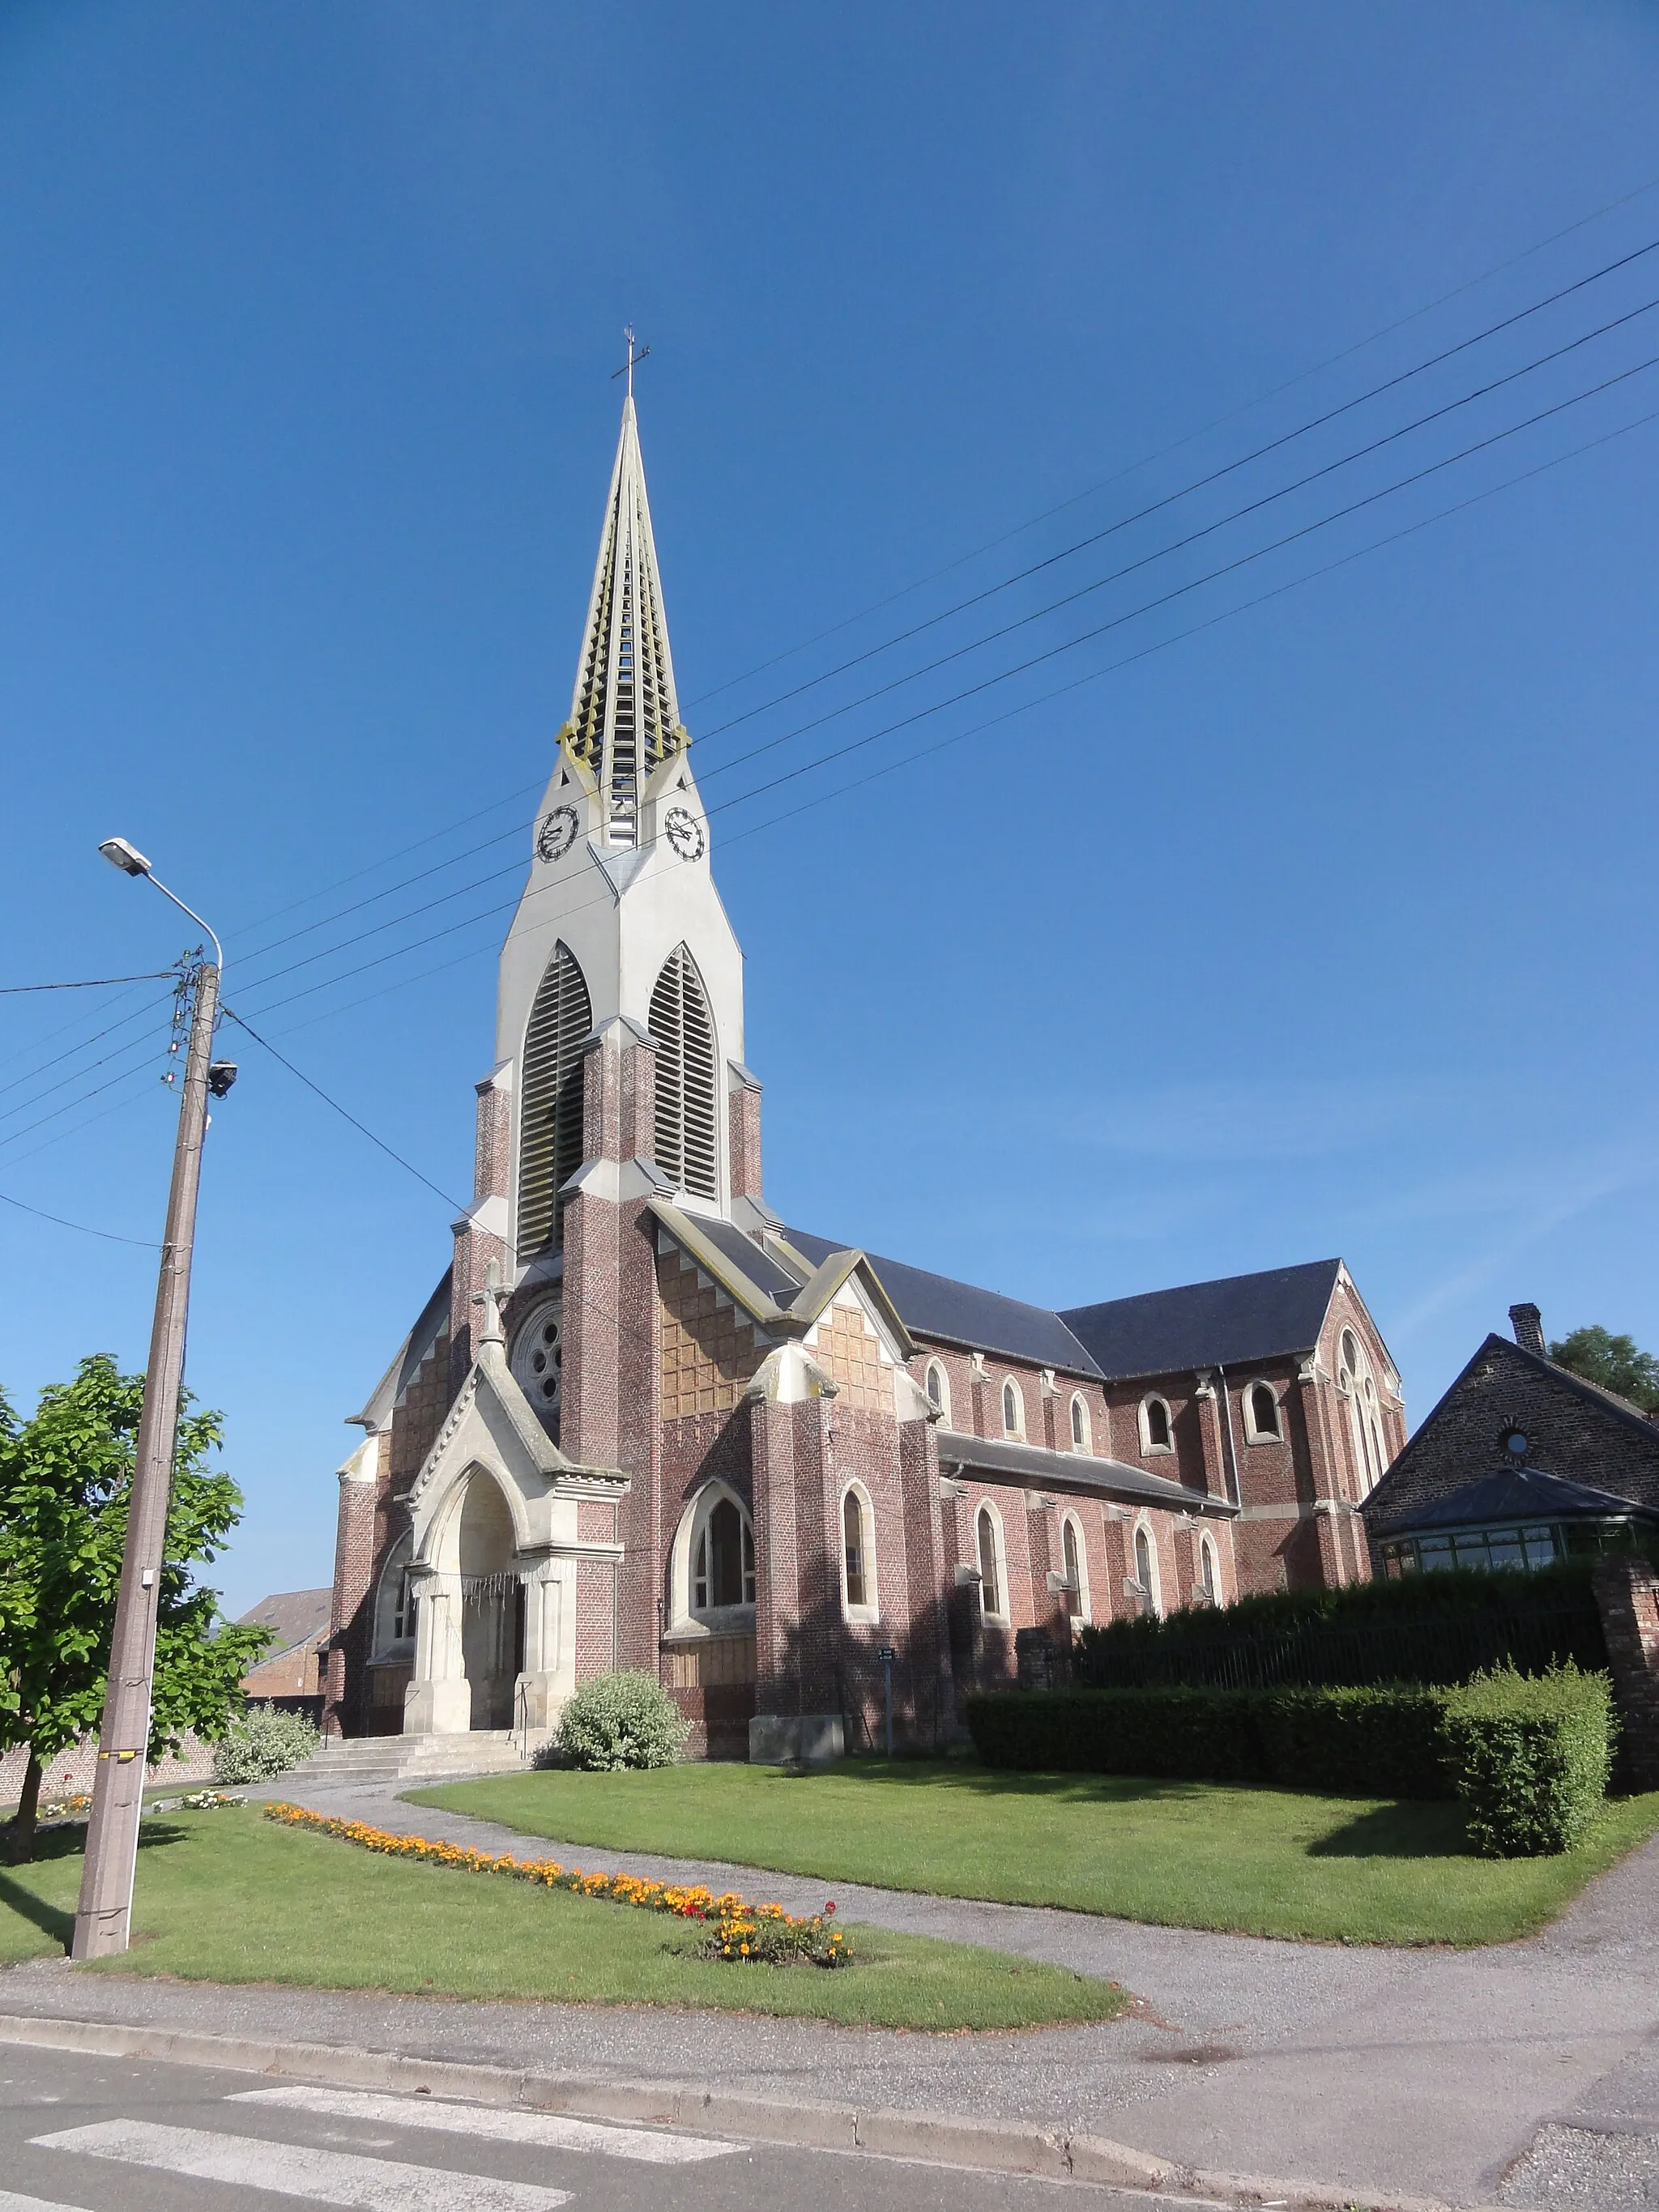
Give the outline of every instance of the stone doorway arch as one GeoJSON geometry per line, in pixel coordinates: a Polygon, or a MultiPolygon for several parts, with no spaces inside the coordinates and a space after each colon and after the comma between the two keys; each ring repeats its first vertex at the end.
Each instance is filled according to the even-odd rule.
{"type": "Polygon", "coordinates": [[[461,1651],[463,1669],[470,1692],[469,1727],[475,1730],[506,1729],[514,1723],[514,1687],[524,1664],[525,1590],[514,1559],[517,1547],[511,1510],[498,1482],[476,1466],[468,1474],[456,1529],[461,1607],[461,1651]]]}

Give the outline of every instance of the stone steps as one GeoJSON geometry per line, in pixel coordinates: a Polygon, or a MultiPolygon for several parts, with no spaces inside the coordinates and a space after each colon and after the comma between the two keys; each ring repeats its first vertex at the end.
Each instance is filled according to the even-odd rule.
{"type": "Polygon", "coordinates": [[[287,1780],[311,1786],[348,1787],[371,1782],[445,1780],[487,1773],[522,1771],[529,1762],[520,1739],[503,1730],[451,1735],[394,1735],[326,1740],[317,1753],[293,1771],[287,1780]]]}

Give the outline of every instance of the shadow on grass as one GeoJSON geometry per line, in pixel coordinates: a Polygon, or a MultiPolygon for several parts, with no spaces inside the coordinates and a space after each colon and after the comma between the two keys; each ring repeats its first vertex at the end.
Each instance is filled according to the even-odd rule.
{"type": "Polygon", "coordinates": [[[1238,1785],[1178,1778],[985,1768],[960,1758],[945,1761],[860,1757],[810,1766],[775,1769],[781,1778],[807,1782],[832,1779],[854,1782],[872,1788],[949,1794],[979,1798],[1039,1795],[1073,1802],[1150,1802],[1189,1799],[1238,1785]]]}
{"type": "Polygon", "coordinates": [[[1430,1859],[1471,1857],[1462,1809],[1453,1803],[1401,1802],[1379,1806],[1357,1815],[1307,1847],[1310,1857],[1430,1859]]]}
{"type": "MultiPolygon", "coordinates": [[[[68,1949],[73,1936],[75,1910],[54,1905],[37,1895],[9,1864],[0,1864],[0,1908],[9,1908],[68,1949]]],[[[79,1821],[37,1831],[30,1864],[37,1866],[83,1856],[86,1835],[85,1824],[79,1821]]],[[[186,1831],[157,1820],[146,1820],[139,1832],[140,1850],[168,1846],[185,1840],[186,1831]]]]}
{"type": "MultiPolygon", "coordinates": [[[[60,1945],[67,1953],[73,1934],[75,1916],[73,1911],[49,1905],[13,1874],[0,1869],[0,1908],[9,1908],[60,1945]]],[[[37,1851],[36,1859],[65,1856],[68,1853],[37,1851]]]]}

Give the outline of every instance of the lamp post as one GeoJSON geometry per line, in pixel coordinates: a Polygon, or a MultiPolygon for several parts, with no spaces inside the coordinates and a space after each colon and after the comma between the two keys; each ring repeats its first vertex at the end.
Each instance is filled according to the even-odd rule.
{"type": "Polygon", "coordinates": [[[155,1648],[185,1350],[195,1218],[209,1094],[222,1097],[234,1081],[234,1066],[211,1061],[222,956],[216,933],[154,875],[149,862],[125,839],[111,838],[98,848],[112,864],[131,876],[147,878],[212,939],[215,960],[198,965],[173,1170],[103,1712],[84,1866],[70,1954],[78,1960],[125,1952],[129,1942],[131,1909],[150,1723],[155,1648]]]}

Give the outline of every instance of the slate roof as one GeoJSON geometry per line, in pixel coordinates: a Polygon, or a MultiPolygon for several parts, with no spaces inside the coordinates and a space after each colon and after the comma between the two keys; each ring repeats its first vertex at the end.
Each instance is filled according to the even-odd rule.
{"type": "Polygon", "coordinates": [[[264,1665],[319,1635],[326,1635],[330,1626],[332,1596],[331,1588],[268,1595],[252,1608],[240,1617],[239,1625],[262,1625],[273,1630],[276,1639],[260,1664],[264,1665]]]}
{"type": "Polygon", "coordinates": [[[1133,1296],[1063,1311],[1057,1317],[1085,1346],[1099,1371],[1111,1381],[1214,1366],[1242,1366],[1270,1358],[1311,1351],[1316,1345],[1342,1262],[1335,1258],[1133,1296]]]}
{"type": "Polygon", "coordinates": [[[1066,1452],[1006,1438],[989,1438],[941,1428],[937,1437],[941,1469],[970,1468],[983,1474],[1008,1475],[1024,1485],[1073,1492],[1080,1492],[1130,1504],[1153,1505],[1172,1510],[1231,1517],[1238,1510],[1228,1500],[1116,1461],[1079,1452],[1066,1452]]]}
{"type": "Polygon", "coordinates": [[[1630,1498],[1534,1468],[1518,1467],[1501,1468],[1377,1528],[1379,1536],[1431,1529],[1628,1516],[1632,1510],[1651,1518],[1653,1509],[1634,1504],[1630,1498]]]}
{"type": "MultiPolygon", "coordinates": [[[[1101,1370],[1060,1314],[870,1253],[866,1256],[908,1331],[913,1334],[986,1351],[1097,1380],[1101,1370]]],[[[791,1228],[784,1232],[787,1242],[818,1266],[833,1253],[852,1248],[791,1228]]]]}

